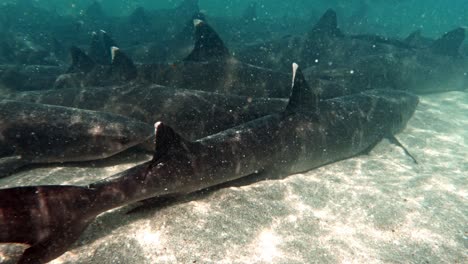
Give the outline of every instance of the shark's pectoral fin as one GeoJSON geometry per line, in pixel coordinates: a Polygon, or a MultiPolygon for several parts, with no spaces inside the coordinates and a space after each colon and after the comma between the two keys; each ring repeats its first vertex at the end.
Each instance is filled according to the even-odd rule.
{"type": "Polygon", "coordinates": [[[413,160],[415,164],[419,164],[418,162],[412,154],[408,151],[406,147],[401,144],[397,138],[393,135],[387,135],[386,138],[393,144],[394,144],[399,147],[403,149],[406,155],[407,155],[413,160]]]}
{"type": "Polygon", "coordinates": [[[195,44],[194,48],[190,54],[183,61],[198,61],[221,60],[226,58],[230,56],[229,52],[224,43],[215,30],[205,22],[199,19],[194,19],[195,33],[195,44]]]}
{"type": "Polygon", "coordinates": [[[29,161],[24,159],[20,156],[10,156],[8,157],[0,158],[0,178],[5,177],[10,175],[20,168],[29,164],[31,163],[29,161]]]}

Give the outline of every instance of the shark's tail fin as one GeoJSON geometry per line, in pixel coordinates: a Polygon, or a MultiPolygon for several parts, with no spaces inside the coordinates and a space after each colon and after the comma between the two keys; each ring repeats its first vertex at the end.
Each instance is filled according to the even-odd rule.
{"type": "Polygon", "coordinates": [[[89,188],[74,186],[32,186],[30,187],[19,187],[0,190],[0,243],[22,243],[32,245],[24,251],[18,263],[44,263],[61,255],[75,242],[84,230],[97,214],[93,212],[93,203],[96,192],[89,188]]]}

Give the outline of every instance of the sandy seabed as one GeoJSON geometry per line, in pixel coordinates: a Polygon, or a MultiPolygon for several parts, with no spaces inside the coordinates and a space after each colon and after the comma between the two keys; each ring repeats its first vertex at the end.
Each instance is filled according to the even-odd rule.
{"type": "MultiPolygon", "coordinates": [[[[100,215],[87,229],[71,249],[51,263],[299,263],[468,263],[468,145],[468,93],[452,92],[448,93],[423,96],[415,114],[404,131],[397,136],[419,162],[415,164],[401,149],[385,140],[367,155],[362,155],[303,173],[272,180],[266,180],[238,187],[229,187],[190,195],[177,200],[146,206],[128,215],[135,206],[123,207],[100,215]]],[[[51,166],[32,169],[0,180],[0,187],[45,184],[85,184],[116,173],[148,158],[139,154],[129,154],[94,163],[92,167],[85,167],[81,164],[73,164],[62,167],[51,166]]],[[[0,263],[12,262],[8,255],[18,251],[19,247],[3,246],[0,250],[0,263]]]]}

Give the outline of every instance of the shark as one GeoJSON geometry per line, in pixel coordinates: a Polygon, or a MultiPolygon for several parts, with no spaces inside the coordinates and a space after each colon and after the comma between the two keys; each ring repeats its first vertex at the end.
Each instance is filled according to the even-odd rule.
{"type": "Polygon", "coordinates": [[[75,87],[98,86],[106,86],[131,82],[136,83],[142,83],[157,84],[174,87],[237,95],[261,97],[278,97],[287,98],[289,94],[290,75],[282,72],[275,71],[241,62],[232,56],[223,41],[210,25],[201,19],[194,19],[195,37],[194,47],[190,54],[181,61],[172,63],[137,64],[121,49],[117,47],[111,47],[111,61],[110,65],[97,64],[93,59],[77,47],[72,47],[71,52],[73,61],[68,73],[58,77],[55,85],[56,89],[75,87]]]}
{"type": "MultiPolygon", "coordinates": [[[[419,94],[435,93],[456,90],[468,90],[468,60],[458,51],[465,38],[465,29],[457,28],[446,33],[438,39],[433,41],[430,46],[424,46],[405,48],[401,48],[397,51],[387,53],[368,55],[354,58],[345,66],[330,67],[316,66],[311,67],[305,71],[308,79],[320,74],[324,79],[326,75],[337,84],[325,93],[339,95],[361,91],[365,89],[379,88],[405,90],[419,94]]],[[[357,38],[383,43],[390,40],[378,38],[371,40],[367,37],[362,35],[357,38]]]]}
{"type": "MultiPolygon", "coordinates": [[[[199,11],[198,0],[185,0],[173,8],[153,10],[146,10],[142,8],[136,8],[134,12],[129,15],[118,16],[110,15],[101,4],[101,1],[92,1],[87,7],[87,3],[76,3],[76,8],[70,9],[68,5],[58,3],[56,8],[45,8],[31,0],[28,4],[15,1],[3,4],[0,8],[0,36],[4,31],[16,35],[21,34],[22,39],[30,39],[32,43],[36,43],[47,51],[53,51],[58,55],[58,50],[51,49],[55,44],[53,39],[58,39],[60,46],[68,48],[73,44],[80,46],[87,44],[90,32],[98,32],[101,28],[112,34],[124,47],[143,46],[149,42],[157,42],[160,49],[155,49],[154,58],[163,58],[167,53],[171,53],[167,47],[173,47],[180,44],[194,44],[190,42],[191,36],[184,33],[187,23],[199,11]],[[66,14],[56,11],[61,9],[68,10],[66,14]]],[[[20,42],[16,41],[11,46],[14,50],[5,54],[17,61],[21,59],[21,63],[38,64],[48,56],[42,48],[33,50],[19,47],[20,42]]],[[[59,58],[61,62],[68,62],[67,54],[61,50],[59,58]]],[[[2,49],[0,49],[0,61],[2,61],[2,49]]]]}
{"type": "Polygon", "coordinates": [[[152,136],[153,130],[151,125],[122,116],[106,113],[72,108],[2,99],[0,103],[0,177],[7,176],[22,167],[30,164],[86,161],[106,158],[143,142],[152,136]]]}
{"type": "Polygon", "coordinates": [[[293,89],[286,109],[280,113],[269,115],[194,141],[186,140],[170,127],[162,122],[155,123],[154,152],[152,160],[87,186],[64,186],[56,185],[7,188],[0,190],[0,243],[24,243],[29,245],[17,263],[43,263],[62,255],[95,218],[99,214],[111,209],[153,197],[160,197],[186,194],[263,172],[279,172],[285,175],[309,170],[322,165],[354,156],[373,146],[384,137],[400,132],[414,112],[418,102],[418,97],[402,91],[378,90],[322,101],[314,95],[297,65],[293,65],[293,89]]]}
{"type": "MultiPolygon", "coordinates": [[[[151,126],[155,120],[160,120],[181,132],[184,137],[192,140],[204,137],[261,117],[270,114],[283,111],[287,104],[287,99],[239,96],[184,89],[178,89],[154,84],[150,85],[144,84],[126,84],[117,86],[72,88],[10,93],[4,96],[5,98],[18,101],[61,106],[118,114],[143,122],[151,126]]],[[[152,149],[149,144],[147,149],[152,149]]]]}
{"type": "Polygon", "coordinates": [[[28,65],[8,64],[0,65],[0,86],[13,91],[28,91],[49,89],[54,86],[57,78],[66,71],[66,68],[62,66],[42,65],[28,65]]]}
{"type": "Polygon", "coordinates": [[[250,46],[237,53],[239,59],[245,62],[277,70],[284,69],[291,61],[299,61],[305,68],[309,68],[307,78],[314,76],[329,76],[331,80],[336,76],[348,80],[346,90],[350,92],[362,91],[364,89],[399,89],[419,93],[444,92],[450,90],[466,90],[468,86],[468,59],[458,52],[465,38],[465,29],[460,27],[446,33],[427,47],[416,47],[411,44],[411,40],[404,41],[373,35],[345,35],[338,27],[337,16],[333,10],[329,8],[311,30],[305,34],[297,36],[289,36],[284,38],[250,46]]]}
{"type": "Polygon", "coordinates": [[[349,35],[345,34],[338,26],[338,20],[336,12],[332,9],[328,9],[310,30],[300,35],[292,35],[279,39],[247,46],[244,50],[237,53],[240,60],[257,65],[273,69],[287,69],[292,61],[296,60],[301,61],[304,68],[313,66],[334,67],[348,64],[354,59],[371,55],[391,54],[406,51],[414,53],[425,51],[432,53],[434,55],[454,57],[458,56],[458,50],[465,37],[465,30],[460,27],[446,33],[437,40],[432,43],[425,49],[421,49],[411,44],[411,36],[404,40],[399,40],[371,34],[349,35]]]}

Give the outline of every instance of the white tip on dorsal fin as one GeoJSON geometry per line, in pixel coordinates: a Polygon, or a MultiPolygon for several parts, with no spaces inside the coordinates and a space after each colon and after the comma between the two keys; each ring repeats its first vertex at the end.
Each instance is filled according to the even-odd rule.
{"type": "Polygon", "coordinates": [[[163,124],[162,123],[160,120],[158,123],[157,121],[154,125],[154,129],[155,129],[154,133],[156,136],[157,130],[158,132],[158,127],[163,124]]]}
{"type": "Polygon", "coordinates": [[[201,61],[220,60],[228,58],[230,55],[229,51],[220,37],[216,31],[207,23],[200,19],[193,19],[195,30],[194,34],[195,36],[195,43],[194,47],[192,51],[183,61],[201,61]]]}
{"type": "Polygon", "coordinates": [[[115,58],[116,52],[118,52],[120,49],[117,47],[113,46],[112,48],[111,46],[111,60],[113,63],[115,58]]]}
{"type": "Polygon", "coordinates": [[[100,32],[103,34],[107,34],[107,32],[106,31],[101,29],[100,32]]]}
{"type": "Polygon", "coordinates": [[[199,19],[194,19],[193,22],[194,26],[196,27],[202,23],[203,23],[203,20],[199,19]]]}
{"type": "Polygon", "coordinates": [[[297,63],[293,63],[292,66],[292,86],[290,87],[294,87],[294,85],[296,77],[297,69],[298,71],[299,65],[297,63]]]}
{"type": "Polygon", "coordinates": [[[156,122],[154,126],[155,127],[154,142],[154,152],[153,159],[157,160],[166,155],[170,150],[175,151],[180,153],[185,152],[191,147],[196,146],[196,143],[188,141],[181,136],[170,127],[166,125],[162,122],[156,122]]]}
{"type": "Polygon", "coordinates": [[[293,77],[291,94],[288,105],[286,108],[286,112],[290,113],[302,111],[313,112],[317,112],[318,108],[319,97],[311,88],[307,82],[298,64],[293,62],[292,67],[292,73],[293,77]]]}

